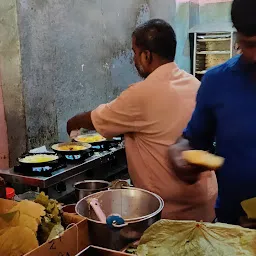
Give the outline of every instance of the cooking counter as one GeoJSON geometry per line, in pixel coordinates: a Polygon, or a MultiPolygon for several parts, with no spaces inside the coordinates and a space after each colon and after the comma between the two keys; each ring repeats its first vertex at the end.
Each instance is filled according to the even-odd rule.
{"type": "Polygon", "coordinates": [[[52,197],[57,199],[66,195],[74,191],[73,185],[75,182],[87,179],[103,179],[111,181],[117,178],[122,178],[122,174],[123,175],[127,176],[127,166],[124,147],[121,143],[119,146],[103,152],[97,152],[92,156],[79,163],[75,163],[69,162],[66,167],[60,169],[52,173],[51,177],[33,176],[26,176],[19,173],[14,172],[14,168],[6,170],[0,170],[0,176],[4,178],[6,182],[11,183],[14,188],[20,192],[18,193],[29,190],[30,187],[35,188],[39,191],[40,190],[45,190],[52,197]],[[21,186],[23,189],[20,191],[21,186]]]}

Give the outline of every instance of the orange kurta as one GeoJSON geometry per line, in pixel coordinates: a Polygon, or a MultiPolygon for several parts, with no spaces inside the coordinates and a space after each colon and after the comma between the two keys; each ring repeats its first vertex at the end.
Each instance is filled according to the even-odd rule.
{"type": "Polygon", "coordinates": [[[135,186],[141,188],[151,191],[158,194],[164,199],[165,203],[162,217],[170,219],[198,220],[211,221],[214,219],[214,208],[217,192],[217,186],[216,177],[213,172],[207,172],[201,175],[201,179],[196,184],[188,185],[180,181],[171,170],[168,161],[168,147],[176,141],[189,121],[195,106],[195,98],[200,84],[198,80],[184,71],[179,69],[175,63],[169,63],[158,68],[143,81],[132,85],[126,90],[116,99],[108,104],[101,105],[92,112],[92,121],[97,131],[105,137],[112,137],[121,134],[125,134],[125,143],[128,166],[130,176],[135,186]]]}

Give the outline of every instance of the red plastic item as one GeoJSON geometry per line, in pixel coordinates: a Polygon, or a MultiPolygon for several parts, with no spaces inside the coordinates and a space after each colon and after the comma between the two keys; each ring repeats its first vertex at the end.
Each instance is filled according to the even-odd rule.
{"type": "Polygon", "coordinates": [[[15,194],[15,190],[12,188],[7,187],[6,190],[6,199],[12,200],[14,198],[15,194]]]}

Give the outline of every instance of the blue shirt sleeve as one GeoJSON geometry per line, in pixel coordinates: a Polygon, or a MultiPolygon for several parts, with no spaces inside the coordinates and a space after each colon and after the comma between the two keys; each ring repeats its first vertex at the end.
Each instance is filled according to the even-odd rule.
{"type": "Polygon", "coordinates": [[[189,140],[191,146],[196,149],[207,150],[212,149],[216,131],[216,119],[214,115],[214,99],[216,95],[214,87],[218,84],[215,77],[210,74],[212,72],[209,72],[203,77],[201,85],[198,91],[196,102],[196,106],[191,119],[187,127],[184,131],[183,136],[189,140]]]}

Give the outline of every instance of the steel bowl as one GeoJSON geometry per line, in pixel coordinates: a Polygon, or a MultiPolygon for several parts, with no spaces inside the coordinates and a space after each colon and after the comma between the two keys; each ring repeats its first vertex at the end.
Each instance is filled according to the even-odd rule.
{"type": "Polygon", "coordinates": [[[77,200],[80,200],[87,196],[101,191],[108,190],[110,183],[106,181],[102,180],[83,180],[85,181],[81,181],[74,184],[75,193],[77,200]]]}
{"type": "Polygon", "coordinates": [[[162,211],[164,204],[163,200],[157,195],[148,191],[136,188],[125,187],[127,188],[104,191],[85,197],[76,204],[76,213],[88,219],[88,224],[90,237],[92,244],[103,247],[116,250],[120,250],[130,243],[139,239],[147,228],[157,221],[160,220],[162,211]],[[104,213],[107,216],[114,214],[118,214],[122,216],[126,224],[124,227],[111,229],[106,224],[99,221],[94,211],[90,206],[88,202],[93,198],[97,198],[104,213]]]}

